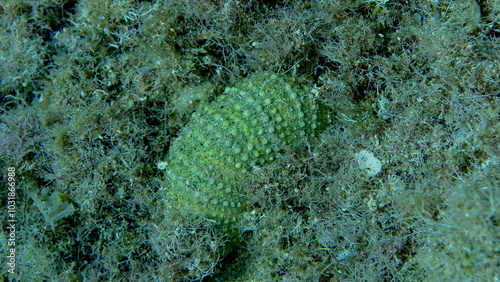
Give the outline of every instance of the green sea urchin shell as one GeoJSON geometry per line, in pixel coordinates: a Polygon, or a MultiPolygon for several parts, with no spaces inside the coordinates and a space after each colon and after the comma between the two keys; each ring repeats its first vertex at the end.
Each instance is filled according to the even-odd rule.
{"type": "Polygon", "coordinates": [[[173,143],[168,154],[166,176],[168,184],[167,199],[168,206],[200,212],[206,217],[224,226],[230,226],[249,205],[245,195],[245,190],[248,183],[248,172],[255,166],[261,166],[277,158],[281,149],[288,144],[292,145],[313,134],[318,126],[318,107],[310,90],[294,84],[289,76],[261,73],[244,79],[232,87],[226,88],[223,94],[214,101],[193,114],[191,121],[182,130],[179,136],[173,143]]]}

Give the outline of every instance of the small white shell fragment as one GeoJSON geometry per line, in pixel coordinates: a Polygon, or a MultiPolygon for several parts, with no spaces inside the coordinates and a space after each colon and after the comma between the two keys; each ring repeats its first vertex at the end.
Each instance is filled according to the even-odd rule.
{"type": "Polygon", "coordinates": [[[371,177],[376,175],[381,171],[382,165],[381,161],[374,156],[374,154],[366,150],[362,150],[356,154],[356,158],[358,162],[359,166],[359,169],[365,172],[368,177],[371,177]]]}

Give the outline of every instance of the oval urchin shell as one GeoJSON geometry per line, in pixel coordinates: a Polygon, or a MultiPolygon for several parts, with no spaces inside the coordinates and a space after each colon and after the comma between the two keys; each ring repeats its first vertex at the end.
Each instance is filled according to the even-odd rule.
{"type": "Polygon", "coordinates": [[[166,159],[168,166],[166,170],[167,190],[167,204],[171,207],[200,212],[206,217],[226,227],[230,226],[249,205],[245,197],[245,187],[248,183],[248,172],[254,166],[260,166],[270,162],[277,158],[281,149],[286,145],[293,145],[314,133],[318,125],[318,107],[310,90],[297,85],[290,76],[265,73],[258,73],[240,81],[233,86],[226,88],[222,95],[193,114],[191,120],[181,131],[177,139],[173,142],[166,159]]]}

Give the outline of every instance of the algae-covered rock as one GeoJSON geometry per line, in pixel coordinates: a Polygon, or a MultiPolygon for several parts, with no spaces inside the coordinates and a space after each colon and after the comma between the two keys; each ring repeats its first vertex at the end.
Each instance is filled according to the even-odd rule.
{"type": "Polygon", "coordinates": [[[245,196],[245,190],[248,185],[248,175],[252,167],[264,165],[276,159],[284,146],[297,144],[305,138],[314,134],[320,124],[318,107],[310,90],[295,83],[290,76],[265,73],[257,73],[237,83],[232,87],[227,87],[222,95],[193,114],[191,121],[184,127],[171,147],[166,160],[168,165],[166,170],[167,186],[167,205],[174,208],[200,212],[206,217],[227,229],[250,204],[245,196]]]}

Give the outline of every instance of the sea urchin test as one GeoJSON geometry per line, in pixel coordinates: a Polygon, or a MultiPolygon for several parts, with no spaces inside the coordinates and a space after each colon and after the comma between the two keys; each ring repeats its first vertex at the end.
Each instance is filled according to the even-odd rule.
{"type": "Polygon", "coordinates": [[[226,88],[222,95],[193,114],[191,120],[181,131],[178,137],[172,144],[166,160],[168,165],[166,170],[167,190],[167,206],[181,210],[201,212],[205,217],[228,229],[249,204],[245,196],[245,190],[248,184],[248,175],[252,167],[264,165],[276,159],[284,146],[297,144],[315,132],[318,126],[318,107],[310,90],[294,83],[290,76],[265,73],[258,73],[240,81],[233,86],[226,88]]]}

